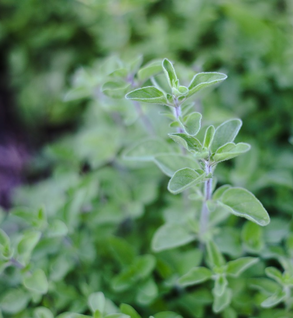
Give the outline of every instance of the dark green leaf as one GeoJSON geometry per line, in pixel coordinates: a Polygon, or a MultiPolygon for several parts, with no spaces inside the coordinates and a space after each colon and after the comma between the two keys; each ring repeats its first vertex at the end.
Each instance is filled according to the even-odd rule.
{"type": "Polygon", "coordinates": [[[259,259],[258,258],[248,257],[244,257],[236,260],[231,261],[227,263],[226,272],[227,275],[235,277],[239,276],[241,273],[251,266],[258,262],[259,259]]]}
{"type": "Polygon", "coordinates": [[[208,269],[204,267],[196,267],[192,269],[187,273],[180,278],[178,282],[179,282],[179,284],[183,286],[187,286],[199,284],[211,278],[212,276],[212,272],[208,269]]]}

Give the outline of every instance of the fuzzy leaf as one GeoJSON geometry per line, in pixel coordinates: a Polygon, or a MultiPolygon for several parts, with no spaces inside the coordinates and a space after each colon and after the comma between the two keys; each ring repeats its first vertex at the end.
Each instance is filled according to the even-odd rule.
{"type": "Polygon", "coordinates": [[[242,230],[242,237],[244,245],[247,251],[255,253],[259,253],[261,249],[262,249],[264,245],[263,236],[263,228],[262,228],[255,223],[250,222],[246,222],[242,230]]]}
{"type": "Polygon", "coordinates": [[[212,72],[203,72],[195,75],[188,86],[189,92],[187,96],[189,97],[191,96],[200,90],[204,88],[218,83],[221,82],[227,78],[227,75],[223,74],[224,73],[212,72]]]}
{"type": "Polygon", "coordinates": [[[219,200],[223,194],[227,189],[231,188],[231,186],[229,185],[224,185],[220,187],[214,192],[213,196],[213,200],[219,200]]]}
{"type": "Polygon", "coordinates": [[[226,277],[223,275],[218,275],[215,281],[215,285],[213,291],[214,295],[218,296],[222,296],[226,290],[226,288],[228,285],[228,283],[226,277]]]}
{"type": "Polygon", "coordinates": [[[125,151],[123,157],[124,159],[134,161],[152,161],[158,155],[163,154],[170,153],[170,148],[168,144],[163,140],[158,138],[148,138],[136,144],[130,148],[125,151]]]}
{"type": "Polygon", "coordinates": [[[244,271],[251,266],[258,262],[259,259],[258,258],[248,257],[244,257],[228,262],[227,265],[226,270],[226,274],[233,277],[237,277],[244,271]]]}
{"type": "Polygon", "coordinates": [[[139,80],[144,81],[153,76],[161,72],[162,72],[162,65],[161,60],[154,60],[156,61],[151,61],[151,62],[147,64],[138,71],[138,76],[139,80]]]}
{"type": "Polygon", "coordinates": [[[213,158],[214,161],[219,162],[231,159],[250,150],[251,146],[249,144],[245,143],[239,143],[237,144],[230,142],[223,146],[217,149],[217,150],[213,158]]]}
{"type": "Polygon", "coordinates": [[[215,127],[212,125],[210,126],[206,129],[203,143],[203,147],[207,148],[208,149],[209,149],[212,143],[214,137],[215,131],[215,127]]]}
{"type": "Polygon", "coordinates": [[[104,294],[101,292],[97,292],[91,294],[88,299],[88,304],[90,308],[93,313],[97,311],[97,310],[101,313],[103,314],[105,309],[106,304],[106,300],[104,294]]]}
{"type": "Polygon", "coordinates": [[[169,134],[169,137],[182,146],[187,150],[192,153],[194,153],[200,151],[202,147],[201,143],[195,137],[189,136],[185,134],[179,133],[175,134],[169,134]]]}
{"type": "Polygon", "coordinates": [[[206,176],[205,171],[201,170],[200,169],[196,171],[192,169],[188,168],[184,168],[175,172],[175,173],[170,180],[168,185],[168,189],[171,193],[176,194],[177,194],[188,188],[204,181],[206,176]]]}
{"type": "Polygon", "coordinates": [[[148,87],[139,88],[134,90],[125,95],[126,99],[142,102],[160,104],[166,104],[167,102],[166,96],[165,96],[164,92],[153,86],[146,86],[148,87]]]}
{"type": "Polygon", "coordinates": [[[47,278],[43,270],[39,269],[38,269],[30,276],[28,276],[23,279],[23,283],[26,288],[34,292],[41,294],[46,294],[48,290],[48,283],[47,278]]]}
{"type": "Polygon", "coordinates": [[[165,250],[170,249],[184,245],[196,239],[196,235],[187,230],[186,225],[178,224],[173,224],[167,223],[160,227],[156,232],[153,238],[152,243],[152,248],[155,252],[159,252],[165,250]]]}
{"type": "Polygon", "coordinates": [[[182,124],[185,131],[188,135],[193,136],[197,135],[201,127],[201,122],[202,116],[201,114],[197,112],[192,112],[194,113],[191,113],[185,117],[182,124]]]}
{"type": "Polygon", "coordinates": [[[124,314],[130,316],[132,318],[141,318],[141,317],[133,307],[127,304],[121,304],[120,307],[120,311],[124,314]]]}
{"type": "Polygon", "coordinates": [[[53,314],[52,313],[48,308],[44,307],[39,307],[34,310],[34,317],[37,318],[54,318],[53,314]]]}
{"type": "Polygon", "coordinates": [[[180,278],[178,282],[179,282],[179,284],[183,286],[187,286],[199,284],[211,278],[212,277],[212,273],[208,268],[202,267],[196,267],[194,268],[193,268],[187,273],[180,278]]]}
{"type": "Polygon", "coordinates": [[[18,244],[17,248],[17,252],[19,256],[19,260],[25,264],[29,261],[32,252],[39,240],[41,236],[41,232],[34,231],[25,232],[22,238],[18,244]]]}
{"type": "Polygon", "coordinates": [[[162,66],[167,79],[170,87],[176,87],[177,77],[175,70],[172,63],[167,59],[165,58],[162,63],[162,66]]]}
{"type": "Polygon", "coordinates": [[[272,267],[267,267],[265,270],[266,275],[271,278],[275,280],[277,282],[282,285],[283,283],[283,276],[281,272],[276,268],[272,267]]]}
{"type": "Polygon", "coordinates": [[[214,266],[220,267],[224,265],[225,265],[225,261],[222,255],[217,247],[214,242],[210,241],[207,244],[207,250],[208,260],[211,265],[211,266],[215,267],[214,266]]]}
{"type": "Polygon", "coordinates": [[[192,158],[179,154],[162,154],[155,157],[154,160],[155,163],[167,176],[172,177],[176,171],[185,167],[188,167],[194,169],[199,169],[200,167],[198,163],[192,158]]]}
{"type": "Polygon", "coordinates": [[[241,188],[230,188],[224,192],[221,198],[221,202],[230,208],[230,212],[238,216],[243,217],[258,224],[262,226],[269,224],[270,220],[268,213],[260,202],[252,193],[245,189],[241,188]]]}
{"type": "Polygon", "coordinates": [[[130,84],[125,82],[124,80],[120,80],[116,79],[118,80],[112,80],[107,82],[103,85],[101,89],[104,94],[109,97],[114,98],[120,98],[124,97],[130,86],[130,84]]]}
{"type": "Polygon", "coordinates": [[[216,313],[223,311],[228,305],[229,307],[230,301],[231,303],[232,294],[230,289],[226,289],[226,291],[220,296],[215,295],[214,298],[214,300],[212,308],[215,313],[216,313]]]}
{"type": "Polygon", "coordinates": [[[63,221],[56,219],[52,221],[53,222],[49,224],[48,229],[48,237],[58,237],[67,235],[68,231],[68,229],[66,225],[63,221]]]}
{"type": "Polygon", "coordinates": [[[280,290],[274,294],[261,303],[261,306],[265,308],[269,308],[273,307],[278,304],[284,300],[285,300],[286,296],[286,295],[285,291],[281,290],[280,290]]]}
{"type": "Polygon", "coordinates": [[[239,119],[232,119],[227,121],[226,121],[216,128],[213,140],[211,146],[211,148],[212,152],[216,152],[217,149],[222,146],[229,142],[233,142],[233,141],[237,135],[242,125],[242,121],[239,119]]]}
{"type": "Polygon", "coordinates": [[[3,312],[10,314],[15,314],[21,311],[26,308],[28,303],[30,299],[30,296],[28,292],[21,289],[15,289],[11,288],[6,292],[4,294],[1,298],[0,303],[0,307],[3,312]]]}

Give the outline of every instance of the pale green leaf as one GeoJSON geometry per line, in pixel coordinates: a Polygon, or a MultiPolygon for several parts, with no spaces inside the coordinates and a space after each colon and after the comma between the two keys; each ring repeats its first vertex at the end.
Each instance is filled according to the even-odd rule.
{"type": "Polygon", "coordinates": [[[286,299],[286,292],[282,290],[280,290],[274,294],[261,303],[261,306],[265,308],[270,308],[275,306],[286,299]]]}
{"type": "Polygon", "coordinates": [[[54,318],[53,314],[52,313],[48,308],[44,307],[39,307],[34,310],[34,318],[54,318]]]}
{"type": "Polygon", "coordinates": [[[23,279],[23,283],[26,288],[36,293],[42,294],[46,294],[48,290],[48,283],[47,278],[43,270],[41,269],[37,269],[37,270],[30,275],[31,276],[27,276],[23,279]]]}
{"type": "Polygon", "coordinates": [[[170,153],[171,150],[169,145],[163,140],[158,138],[150,138],[143,140],[133,146],[125,151],[123,155],[123,158],[127,160],[136,161],[152,161],[158,155],[163,154],[170,153]]]}
{"type": "Polygon", "coordinates": [[[263,228],[262,228],[255,223],[250,222],[246,222],[242,230],[242,239],[246,250],[252,253],[259,253],[263,247],[264,246],[263,233],[263,228]]]}
{"type": "Polygon", "coordinates": [[[204,181],[206,177],[206,175],[204,171],[199,169],[197,171],[189,168],[184,168],[175,172],[175,173],[170,180],[168,184],[168,189],[171,193],[176,194],[177,194],[195,185],[204,181]]]}
{"type": "Polygon", "coordinates": [[[266,275],[271,278],[275,280],[277,282],[282,285],[284,281],[283,275],[282,274],[277,268],[271,267],[267,267],[265,270],[266,275]]]}
{"type": "Polygon", "coordinates": [[[203,72],[195,75],[188,86],[189,92],[187,96],[191,96],[200,90],[204,88],[221,82],[227,78],[227,75],[226,75],[222,73],[214,72],[203,72]]]}
{"type": "Polygon", "coordinates": [[[200,142],[195,137],[189,136],[185,134],[179,133],[175,133],[177,134],[169,134],[169,137],[186,149],[190,152],[193,153],[195,153],[201,150],[202,146],[200,142]]]}
{"type": "Polygon", "coordinates": [[[242,121],[239,119],[232,119],[226,121],[216,128],[213,140],[211,146],[211,148],[212,152],[216,152],[217,149],[222,146],[229,142],[233,142],[233,141],[237,135],[242,125],[242,121]]]}
{"type": "Polygon", "coordinates": [[[205,147],[205,148],[209,149],[212,143],[214,137],[215,131],[215,127],[212,125],[211,125],[206,129],[203,143],[203,147],[205,147]]]}
{"type": "Polygon", "coordinates": [[[196,268],[192,268],[189,272],[184,275],[179,279],[178,283],[183,286],[187,286],[199,284],[211,278],[212,277],[212,273],[208,268],[202,267],[194,267],[196,268]]]}
{"type": "Polygon", "coordinates": [[[219,267],[225,265],[225,261],[217,246],[216,246],[214,242],[210,241],[207,244],[207,252],[208,260],[211,266],[214,267],[214,266],[219,267]]]}
{"type": "Polygon", "coordinates": [[[163,70],[165,74],[170,87],[174,87],[178,86],[176,84],[178,80],[177,77],[175,70],[172,63],[167,59],[165,58],[162,63],[163,70]]]}
{"type": "Polygon", "coordinates": [[[136,297],[136,301],[142,305],[147,305],[153,302],[156,297],[157,297],[158,293],[158,289],[157,285],[154,281],[154,280],[151,278],[139,285],[138,291],[136,297]]]}
{"type": "Polygon", "coordinates": [[[184,245],[185,245],[192,241],[196,240],[196,235],[188,230],[187,225],[179,224],[175,224],[167,223],[159,228],[156,232],[153,238],[152,243],[152,248],[155,252],[159,252],[165,250],[170,249],[184,245]]]}
{"type": "Polygon", "coordinates": [[[223,194],[227,189],[231,188],[231,186],[229,185],[224,185],[220,187],[213,193],[213,200],[219,200],[223,194]]]}
{"type": "Polygon", "coordinates": [[[176,171],[185,167],[188,167],[194,169],[199,169],[200,167],[196,160],[187,156],[186,156],[179,154],[162,154],[154,157],[154,162],[167,176],[172,177],[176,171]]]}
{"type": "Polygon", "coordinates": [[[8,291],[4,292],[2,297],[0,301],[0,309],[4,312],[8,314],[15,314],[21,311],[26,308],[28,303],[30,299],[30,296],[28,292],[21,289],[16,289],[10,288],[8,291]]]}
{"type": "Polygon", "coordinates": [[[28,231],[30,232],[25,232],[22,237],[17,246],[17,250],[18,256],[19,261],[25,264],[29,261],[32,252],[39,241],[41,237],[41,232],[35,231],[28,231]]]}
{"type": "Polygon", "coordinates": [[[251,266],[258,262],[259,259],[258,258],[248,257],[244,257],[228,262],[227,265],[226,270],[226,274],[233,277],[237,277],[238,276],[244,271],[251,266]]]}
{"type": "Polygon", "coordinates": [[[162,64],[161,60],[154,60],[156,61],[152,61],[141,68],[138,72],[138,77],[140,81],[144,81],[153,76],[161,72],[162,72],[162,64]]]}
{"type": "Polygon", "coordinates": [[[221,198],[221,202],[230,208],[230,212],[238,216],[243,217],[258,224],[262,226],[269,224],[270,220],[268,213],[260,202],[252,193],[245,189],[241,188],[230,188],[224,192],[221,198]]]}
{"type": "Polygon", "coordinates": [[[218,296],[222,296],[226,290],[228,283],[226,277],[223,275],[217,275],[216,279],[215,280],[215,284],[213,290],[214,295],[218,296]]]}
{"type": "Polygon", "coordinates": [[[103,314],[105,310],[106,302],[106,300],[104,294],[101,292],[97,292],[91,294],[88,299],[88,303],[89,307],[93,313],[97,311],[97,310],[101,313],[103,314]]]}
{"type": "Polygon", "coordinates": [[[63,221],[56,219],[49,223],[48,230],[48,237],[58,237],[67,235],[68,231],[68,229],[66,225],[63,221]]]}
{"type": "Polygon", "coordinates": [[[134,90],[125,95],[126,99],[142,102],[160,104],[168,104],[167,99],[164,92],[163,92],[157,88],[152,86],[146,86],[148,87],[139,88],[134,90]]]}
{"type": "Polygon", "coordinates": [[[104,94],[109,97],[114,98],[120,98],[124,97],[130,86],[130,84],[121,79],[122,80],[116,79],[118,80],[112,80],[107,82],[103,85],[101,89],[104,94]]]}
{"type": "Polygon", "coordinates": [[[214,161],[219,162],[231,159],[250,150],[251,146],[249,144],[245,143],[239,143],[237,144],[230,142],[217,149],[216,153],[214,154],[213,159],[214,161]]]}
{"type": "Polygon", "coordinates": [[[132,318],[141,318],[141,317],[133,307],[127,304],[121,304],[120,307],[120,311],[124,314],[130,316],[132,318]]]}
{"type": "Polygon", "coordinates": [[[215,313],[221,312],[222,311],[227,307],[228,307],[231,301],[232,297],[232,293],[230,289],[226,289],[224,293],[220,296],[214,295],[214,300],[212,308],[215,313]]]}
{"type": "Polygon", "coordinates": [[[188,135],[193,136],[197,135],[201,127],[201,122],[202,116],[201,114],[197,112],[192,112],[194,113],[191,113],[185,117],[184,118],[182,123],[185,131],[188,135]]]}

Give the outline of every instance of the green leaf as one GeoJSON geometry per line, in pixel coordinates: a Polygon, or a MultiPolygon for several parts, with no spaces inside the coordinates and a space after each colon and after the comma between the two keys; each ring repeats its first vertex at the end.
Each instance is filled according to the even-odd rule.
{"type": "Polygon", "coordinates": [[[235,215],[246,218],[249,220],[254,222],[262,226],[269,224],[270,220],[268,213],[260,202],[252,193],[245,189],[241,188],[230,188],[224,192],[221,198],[221,202],[230,208],[230,212],[235,215]]]}
{"type": "Polygon", "coordinates": [[[29,260],[31,256],[31,254],[41,237],[41,232],[35,231],[31,231],[24,233],[22,238],[18,244],[17,249],[18,257],[20,262],[26,264],[29,260]]]}
{"type": "Polygon", "coordinates": [[[188,244],[196,239],[196,235],[190,232],[186,226],[182,224],[175,224],[167,223],[160,227],[156,232],[153,238],[152,243],[152,248],[155,252],[159,252],[165,250],[170,249],[184,245],[188,244]]]}
{"type": "Polygon", "coordinates": [[[13,255],[13,249],[11,249],[10,243],[10,239],[6,233],[1,229],[0,230],[0,260],[1,258],[5,260],[6,260],[10,259],[13,255]]]}
{"type": "Polygon", "coordinates": [[[280,285],[270,279],[264,278],[254,278],[249,280],[249,286],[260,291],[266,295],[270,295],[275,293],[280,287],[280,285]]]}
{"type": "Polygon", "coordinates": [[[208,260],[212,267],[220,267],[224,265],[225,265],[225,261],[222,255],[217,247],[214,242],[210,241],[207,244],[207,252],[208,260]]]}
{"type": "Polygon", "coordinates": [[[154,60],[156,61],[151,61],[151,62],[147,64],[138,71],[138,77],[140,81],[144,81],[157,74],[161,72],[162,72],[162,64],[161,60],[154,60]]]}
{"type": "Polygon", "coordinates": [[[250,222],[246,222],[242,230],[242,239],[245,247],[247,251],[255,253],[259,253],[263,247],[264,246],[263,235],[263,229],[255,223],[250,222]]]}
{"type": "Polygon", "coordinates": [[[163,140],[158,138],[149,138],[145,140],[143,140],[125,151],[123,155],[123,158],[127,160],[136,161],[153,161],[156,156],[162,154],[170,153],[171,150],[169,145],[163,140]]]}
{"type": "Polygon", "coordinates": [[[114,290],[120,292],[128,289],[132,286],[138,281],[143,279],[150,275],[154,268],[156,263],[155,258],[151,255],[143,255],[145,256],[137,257],[134,263],[124,270],[119,274],[113,278],[112,282],[112,286],[114,290]]]}
{"type": "Polygon", "coordinates": [[[151,86],[146,86],[148,87],[139,88],[134,90],[125,95],[126,99],[142,102],[160,104],[167,104],[168,102],[164,92],[155,87],[151,86]]]}
{"type": "Polygon", "coordinates": [[[177,171],[185,167],[188,167],[194,169],[199,169],[200,167],[198,163],[192,158],[179,154],[163,154],[155,156],[154,161],[154,162],[167,176],[172,177],[176,171],[177,171]]]}
{"type": "Polygon", "coordinates": [[[56,219],[49,223],[48,230],[48,237],[55,237],[66,236],[68,232],[68,229],[66,225],[63,221],[56,219]]]}
{"type": "Polygon", "coordinates": [[[169,311],[164,311],[162,312],[156,313],[154,316],[154,318],[181,318],[183,317],[177,314],[177,313],[169,311]]]}
{"type": "Polygon", "coordinates": [[[220,199],[223,194],[227,189],[231,188],[231,186],[229,185],[224,185],[220,187],[214,192],[213,196],[213,200],[220,200],[220,199]]]}
{"type": "Polygon", "coordinates": [[[134,308],[127,304],[121,304],[120,307],[120,311],[125,314],[131,317],[132,318],[141,318],[141,317],[134,308]]]}
{"type": "Polygon", "coordinates": [[[223,74],[224,73],[212,72],[203,72],[195,75],[188,86],[189,92],[187,96],[189,97],[191,96],[202,89],[218,83],[221,82],[227,78],[227,75],[223,74]]]}
{"type": "Polygon", "coordinates": [[[217,275],[216,279],[215,280],[215,285],[213,289],[213,291],[214,295],[218,296],[222,296],[226,290],[226,288],[228,285],[228,283],[226,277],[223,275],[217,275]]]}
{"type": "Polygon", "coordinates": [[[237,312],[233,309],[230,307],[228,308],[226,308],[223,313],[223,318],[237,318],[237,312]]]}
{"type": "Polygon", "coordinates": [[[230,289],[226,289],[224,293],[220,296],[214,295],[214,300],[212,308],[215,313],[221,312],[222,311],[227,307],[228,307],[230,303],[232,298],[232,294],[230,289]]]}
{"type": "Polygon", "coordinates": [[[205,148],[209,149],[212,143],[214,137],[215,131],[215,127],[212,125],[211,125],[206,129],[203,143],[203,147],[205,147],[205,148]]]}
{"type": "Polygon", "coordinates": [[[271,278],[275,280],[277,282],[282,285],[284,281],[282,273],[277,269],[273,267],[267,267],[265,270],[266,275],[271,278]]]}
{"type": "Polygon", "coordinates": [[[158,288],[156,284],[153,279],[149,279],[143,283],[139,285],[138,292],[136,296],[136,301],[141,304],[143,305],[147,305],[153,302],[156,297],[157,297],[158,293],[158,288]]]}
{"type": "Polygon", "coordinates": [[[37,318],[54,318],[53,314],[52,313],[48,308],[44,307],[39,307],[34,310],[34,317],[37,318]]]}
{"type": "Polygon", "coordinates": [[[185,134],[179,133],[175,133],[177,134],[168,134],[171,139],[172,139],[190,152],[193,153],[195,153],[201,150],[202,146],[200,142],[195,137],[189,136],[185,134]]]}
{"type": "Polygon", "coordinates": [[[121,313],[115,313],[107,315],[106,314],[105,318],[130,318],[129,316],[121,313]]]}
{"type": "Polygon", "coordinates": [[[63,313],[57,316],[56,318],[92,318],[92,316],[84,315],[76,313],[70,312],[66,312],[64,313],[63,313]]]}
{"type": "Polygon", "coordinates": [[[231,261],[227,263],[226,272],[226,274],[233,277],[237,277],[244,271],[251,266],[258,262],[259,259],[258,258],[248,257],[244,257],[236,260],[231,261]]]}
{"type": "Polygon", "coordinates": [[[106,304],[106,300],[104,294],[101,292],[97,292],[91,294],[88,299],[88,304],[90,309],[93,313],[97,311],[97,310],[102,314],[104,313],[106,304]]]}
{"type": "Polygon", "coordinates": [[[242,121],[239,119],[232,119],[227,121],[226,121],[216,128],[213,140],[211,146],[211,148],[212,152],[216,152],[217,149],[222,146],[229,142],[233,142],[233,141],[237,135],[242,125],[242,121]]]}
{"type": "Polygon", "coordinates": [[[219,162],[231,159],[250,150],[251,146],[249,144],[245,143],[239,143],[237,144],[230,142],[217,149],[216,153],[214,154],[213,159],[214,161],[219,162]]]}
{"type": "Polygon", "coordinates": [[[286,299],[286,292],[282,290],[277,291],[275,294],[271,296],[261,303],[261,306],[265,308],[270,308],[275,306],[281,302],[286,299]]]}
{"type": "Polygon", "coordinates": [[[189,168],[184,168],[175,172],[175,173],[170,180],[168,184],[168,189],[171,193],[176,194],[177,194],[195,185],[204,181],[206,177],[206,175],[204,171],[199,169],[197,171],[189,168]]]}
{"type": "Polygon", "coordinates": [[[167,59],[165,58],[162,63],[163,70],[165,74],[168,81],[169,85],[171,88],[174,87],[176,88],[177,87],[178,79],[174,68],[172,63],[167,59]]]}
{"type": "Polygon", "coordinates": [[[3,292],[4,294],[0,301],[0,307],[2,311],[8,314],[16,314],[26,308],[28,303],[30,299],[30,294],[25,291],[21,289],[16,289],[10,288],[7,292],[3,292]]]}
{"type": "Polygon", "coordinates": [[[122,80],[116,79],[118,80],[112,80],[107,82],[103,85],[101,89],[104,94],[109,97],[114,98],[123,98],[128,90],[130,86],[130,84],[125,82],[126,81],[122,80]]]}
{"type": "Polygon", "coordinates": [[[30,276],[28,276],[23,279],[23,283],[26,288],[34,292],[41,294],[46,294],[48,290],[48,282],[45,274],[43,270],[39,269],[38,269],[30,276]]]}
{"type": "Polygon", "coordinates": [[[191,136],[196,136],[199,131],[201,127],[201,122],[202,116],[201,114],[197,112],[194,112],[184,117],[183,122],[181,122],[186,133],[191,136]]]}
{"type": "Polygon", "coordinates": [[[126,266],[130,264],[134,261],[135,257],[135,253],[134,252],[133,247],[124,240],[122,238],[116,237],[110,237],[108,240],[110,250],[113,254],[115,258],[119,261],[122,266],[126,266]]]}
{"type": "Polygon", "coordinates": [[[199,284],[211,278],[212,277],[212,273],[208,268],[202,267],[194,267],[196,268],[192,268],[189,272],[184,275],[179,279],[178,283],[183,286],[187,286],[199,284]]]}

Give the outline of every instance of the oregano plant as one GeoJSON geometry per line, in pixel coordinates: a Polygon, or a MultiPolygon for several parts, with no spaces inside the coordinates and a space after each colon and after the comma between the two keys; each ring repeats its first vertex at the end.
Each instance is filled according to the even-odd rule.
{"type": "Polygon", "coordinates": [[[180,146],[177,149],[168,143],[156,138],[143,140],[125,152],[123,157],[129,160],[152,161],[166,174],[171,177],[168,184],[168,190],[173,194],[181,193],[200,204],[196,204],[193,214],[189,214],[187,218],[183,211],[178,211],[182,216],[178,223],[165,223],[155,232],[152,242],[152,247],[155,252],[159,252],[188,244],[193,241],[198,241],[202,249],[207,243],[207,252],[206,263],[208,267],[195,267],[178,279],[178,284],[182,286],[188,286],[201,283],[209,279],[216,281],[213,290],[214,299],[213,312],[221,312],[230,305],[232,294],[228,287],[226,276],[238,276],[245,270],[257,262],[259,258],[243,257],[226,263],[222,255],[213,241],[213,233],[217,224],[227,218],[230,214],[245,218],[261,227],[269,224],[270,220],[268,213],[259,200],[248,189],[226,185],[216,188],[215,170],[219,164],[243,154],[250,150],[250,145],[243,142],[234,143],[243,122],[237,118],[230,119],[216,126],[212,125],[202,125],[203,117],[201,113],[194,111],[194,104],[193,99],[200,91],[223,81],[228,77],[224,74],[217,72],[204,72],[195,74],[188,86],[181,85],[173,65],[168,59],[164,59],[161,66],[167,83],[163,88],[153,76],[158,72],[157,67],[153,73],[153,64],[146,66],[145,70],[149,68],[152,86],[145,86],[139,87],[127,93],[125,98],[135,102],[157,104],[167,107],[167,111],[162,114],[171,119],[170,127],[175,130],[167,135],[180,146]]]}

